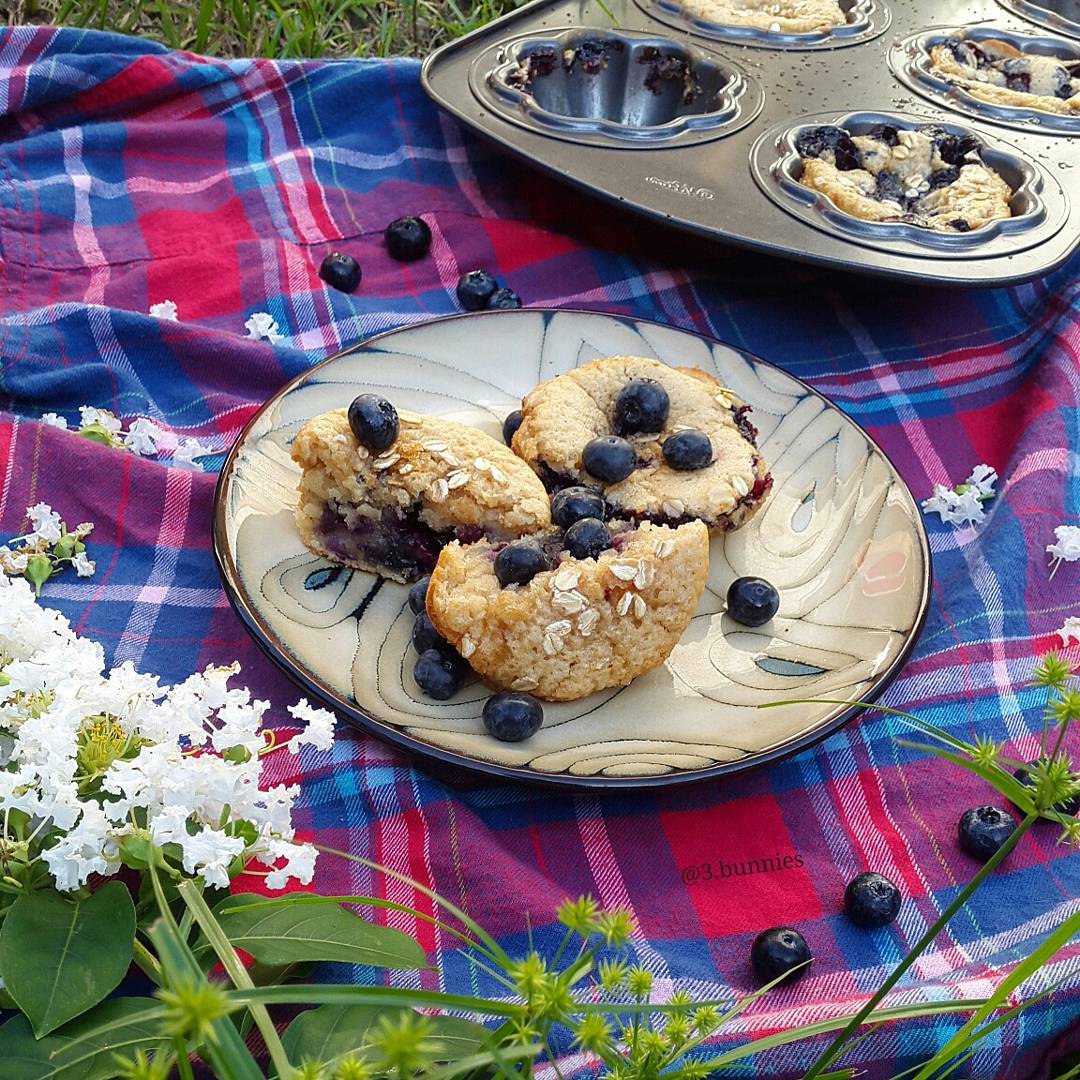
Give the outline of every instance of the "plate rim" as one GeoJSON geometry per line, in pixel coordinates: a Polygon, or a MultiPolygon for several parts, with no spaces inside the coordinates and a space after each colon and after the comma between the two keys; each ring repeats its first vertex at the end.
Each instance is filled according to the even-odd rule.
{"type": "Polygon", "coordinates": [[[924,518],[916,513],[916,531],[923,554],[923,572],[917,613],[902,649],[863,697],[864,705],[852,705],[816,729],[772,749],[698,769],[630,777],[576,776],[565,773],[546,774],[532,769],[486,761],[432,745],[371,714],[311,677],[288,653],[247,600],[225,535],[225,491],[234,473],[238,453],[254,425],[285,396],[325,366],[406,330],[465,319],[518,317],[523,314],[599,316],[625,323],[654,326],[695,336],[711,346],[722,346],[780,373],[822,401],[852,425],[888,463],[902,489],[917,510],[918,502],[891,458],[863,427],[820,391],[778,365],[721,339],[658,320],[595,309],[572,307],[528,306],[517,309],[454,313],[408,323],[372,335],[334,353],[289,379],[252,414],[237,436],[226,455],[216,481],[213,499],[211,546],[224,593],[249,634],[272,663],[314,697],[332,708],[340,719],[427,764],[454,768],[496,779],[570,791],[637,790],[672,787],[728,777],[792,757],[820,743],[860,715],[889,688],[906,663],[921,636],[929,611],[933,579],[931,551],[924,518]]]}

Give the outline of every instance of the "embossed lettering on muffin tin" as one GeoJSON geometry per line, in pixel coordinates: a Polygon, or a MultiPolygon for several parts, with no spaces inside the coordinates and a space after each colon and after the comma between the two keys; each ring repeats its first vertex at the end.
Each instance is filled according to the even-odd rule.
{"type": "Polygon", "coordinates": [[[880,0],[839,0],[847,19],[846,23],[830,30],[801,33],[789,33],[742,25],[716,23],[688,11],[685,5],[677,0],[635,0],[640,7],[658,21],[677,29],[719,41],[770,49],[791,50],[833,49],[868,41],[884,32],[890,24],[891,16],[888,7],[880,0]]]}
{"type": "Polygon", "coordinates": [[[1013,32],[993,27],[941,27],[921,32],[894,43],[889,52],[889,65],[898,78],[915,91],[946,107],[987,121],[1022,130],[1040,129],[1048,134],[1080,135],[1080,113],[1058,114],[1032,107],[1006,106],[985,101],[931,70],[931,49],[959,35],[975,44],[985,40],[998,40],[1012,45],[1022,52],[1080,62],[1080,44],[1060,39],[1013,32]]]}
{"type": "Polygon", "coordinates": [[[561,138],[594,144],[650,147],[696,143],[720,137],[748,124],[762,107],[763,95],[755,82],[733,63],[694,45],[651,34],[574,27],[557,34],[534,34],[499,44],[478,57],[469,74],[474,93],[513,122],[561,138]]]}
{"type": "Polygon", "coordinates": [[[1080,0],[1041,0],[1040,4],[1028,0],[998,0],[1004,8],[1023,18],[1053,31],[1080,38],[1080,0]]]}
{"type": "Polygon", "coordinates": [[[801,118],[794,124],[779,125],[762,134],[751,150],[751,170],[759,186],[777,205],[814,227],[867,246],[910,255],[955,259],[1018,252],[1043,241],[1061,229],[1067,214],[1067,203],[1058,183],[1040,167],[1013,148],[997,142],[961,124],[943,122],[934,118],[896,113],[854,112],[843,114],[819,114],[801,118]],[[969,232],[945,233],[905,222],[869,222],[842,211],[824,194],[799,183],[803,159],[794,146],[801,132],[813,127],[832,124],[855,134],[862,134],[874,125],[882,123],[909,130],[932,122],[952,135],[972,135],[981,143],[984,164],[998,172],[1013,190],[1011,218],[998,220],[969,232]]]}

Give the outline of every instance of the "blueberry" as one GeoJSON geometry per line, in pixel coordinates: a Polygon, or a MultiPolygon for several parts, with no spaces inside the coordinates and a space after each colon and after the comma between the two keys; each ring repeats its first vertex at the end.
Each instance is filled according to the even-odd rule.
{"type": "Polygon", "coordinates": [[[662,455],[667,465],[676,471],[695,471],[705,468],[711,463],[713,452],[712,445],[707,435],[700,431],[691,429],[679,431],[668,437],[662,445],[662,455]]]}
{"type": "Polygon", "coordinates": [[[965,233],[971,231],[971,225],[965,218],[957,218],[948,222],[949,227],[958,232],[965,233]]]}
{"type": "Polygon", "coordinates": [[[811,956],[807,943],[799,932],[789,927],[776,927],[763,932],[756,937],[751,948],[751,962],[754,973],[761,983],[770,983],[782,977],[781,984],[789,984],[798,981],[806,972],[811,956]]]}
{"type": "Polygon", "coordinates": [[[382,451],[390,447],[397,438],[399,430],[399,420],[395,407],[387,400],[375,394],[362,394],[355,398],[349,406],[348,417],[350,428],[360,443],[368,449],[382,451]]]}
{"type": "Polygon", "coordinates": [[[930,189],[935,190],[945,187],[956,181],[959,177],[960,171],[958,167],[954,166],[946,166],[944,168],[932,171],[929,178],[930,189]]]}
{"type": "Polygon", "coordinates": [[[513,436],[521,425],[523,417],[521,410],[514,410],[507,415],[504,420],[502,430],[502,436],[504,441],[507,446],[511,445],[513,436]]]}
{"type": "Polygon", "coordinates": [[[516,292],[506,287],[501,287],[494,292],[489,299],[487,305],[488,309],[517,309],[522,307],[522,303],[521,299],[516,292]]]}
{"type": "Polygon", "coordinates": [[[837,169],[845,171],[861,167],[861,159],[857,148],[848,133],[841,128],[833,126],[821,126],[806,129],[800,133],[796,140],[796,149],[802,158],[821,158],[827,151],[832,151],[837,169]]]}
{"type": "Polygon", "coordinates": [[[643,378],[630,381],[619,392],[615,401],[615,428],[622,435],[642,432],[660,432],[667,421],[670,405],[669,396],[663,385],[652,379],[643,378]]]}
{"type": "Polygon", "coordinates": [[[422,653],[431,649],[450,650],[449,643],[437,632],[425,609],[416,614],[411,634],[412,643],[417,653],[422,653]]]}
{"type": "Polygon", "coordinates": [[[508,544],[495,556],[494,571],[499,582],[503,587],[513,584],[523,585],[531,581],[534,576],[547,568],[547,559],[539,543],[531,539],[521,539],[508,544]]]}
{"type": "Polygon", "coordinates": [[[392,221],[384,230],[384,238],[388,253],[397,261],[410,262],[421,258],[428,253],[432,237],[430,229],[426,222],[416,216],[405,216],[392,221]]]}
{"type": "Polygon", "coordinates": [[[899,131],[895,126],[887,124],[877,124],[872,126],[866,131],[866,135],[871,138],[884,143],[891,147],[896,147],[899,143],[899,131]]]}
{"type": "Polygon", "coordinates": [[[457,284],[456,291],[459,302],[466,311],[476,311],[486,308],[489,301],[498,288],[497,280],[486,271],[481,269],[476,269],[461,275],[457,284]]]}
{"type": "Polygon", "coordinates": [[[636,463],[636,452],[628,441],[620,437],[612,435],[592,439],[585,446],[582,457],[584,468],[593,476],[605,483],[614,484],[628,477],[634,470],[636,463]]]}
{"type": "Polygon", "coordinates": [[[965,812],[959,820],[958,831],[960,847],[968,854],[982,862],[988,861],[1007,840],[1017,826],[1013,817],[1005,811],[993,806],[986,805],[971,809],[965,812]]]}
{"type": "Polygon", "coordinates": [[[897,916],[901,902],[901,892],[887,877],[875,872],[865,872],[855,877],[847,886],[844,895],[845,911],[849,919],[858,926],[866,928],[880,928],[892,922],[897,916]]]}
{"type": "Polygon", "coordinates": [[[436,700],[446,700],[454,696],[462,687],[469,668],[462,659],[444,649],[430,648],[422,652],[417,659],[414,668],[414,680],[425,695],[436,700]]]}
{"type": "Polygon", "coordinates": [[[551,517],[554,524],[566,530],[582,518],[594,518],[603,520],[606,513],[606,505],[603,496],[594,490],[583,486],[575,486],[562,489],[551,498],[551,517]]]}
{"type": "Polygon", "coordinates": [[[498,740],[506,742],[518,742],[529,738],[541,727],[543,720],[543,711],[539,702],[529,694],[518,692],[501,692],[490,697],[483,707],[483,722],[487,731],[498,740]]]}
{"type": "MultiPolygon", "coordinates": [[[[1051,809],[1058,813],[1069,816],[1075,816],[1080,809],[1080,792],[1055,804],[1051,809]]],[[[1034,787],[1034,781],[1026,768],[1019,768],[1012,775],[1026,787],[1034,787]]],[[[1034,761],[1026,763],[1032,767],[1037,766],[1039,762],[1034,761]]]]}
{"type": "Polygon", "coordinates": [[[979,154],[981,147],[979,142],[973,135],[958,135],[949,133],[939,126],[935,125],[925,125],[919,129],[922,133],[930,138],[943,162],[960,167],[967,163],[966,156],[971,153],[979,154]]]}
{"type": "Polygon", "coordinates": [[[1056,97],[1063,100],[1067,100],[1073,96],[1072,77],[1068,69],[1063,66],[1059,66],[1054,69],[1053,75],[1054,85],[1053,92],[1056,97]]]}
{"type": "Polygon", "coordinates": [[[878,200],[885,201],[890,200],[901,204],[905,203],[905,185],[898,174],[889,170],[882,170],[876,177],[876,196],[878,200]]]}
{"type": "Polygon", "coordinates": [[[770,621],[779,609],[779,597],[775,588],[767,581],[758,577],[746,576],[734,580],[727,591],[727,613],[737,622],[746,626],[759,627],[770,621]]]}
{"type": "Polygon", "coordinates": [[[574,559],[596,558],[604,551],[611,547],[611,532],[600,519],[587,517],[575,521],[566,531],[564,537],[565,548],[574,559]]]}
{"type": "Polygon", "coordinates": [[[1031,73],[1022,71],[1006,72],[1006,88],[1015,92],[1026,93],[1030,93],[1031,85],[1031,73]]]}
{"type": "Polygon", "coordinates": [[[335,252],[326,256],[320,266],[319,275],[322,280],[335,289],[347,293],[353,293],[361,281],[361,269],[357,261],[350,255],[335,252]]]}
{"type": "Polygon", "coordinates": [[[420,579],[411,586],[408,596],[408,602],[411,610],[417,614],[425,610],[426,597],[431,578],[428,574],[420,579]]]}

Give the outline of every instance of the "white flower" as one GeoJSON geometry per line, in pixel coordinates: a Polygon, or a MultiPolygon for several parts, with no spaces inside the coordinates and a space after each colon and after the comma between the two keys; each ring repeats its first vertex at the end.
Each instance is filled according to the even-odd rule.
{"type": "Polygon", "coordinates": [[[227,888],[229,884],[229,866],[244,851],[245,845],[243,840],[219,830],[205,828],[196,834],[180,837],[179,842],[182,848],[184,869],[189,873],[201,875],[208,885],[227,888]]]}
{"type": "Polygon", "coordinates": [[[933,495],[921,503],[926,514],[938,513],[942,521],[948,523],[955,523],[955,512],[957,507],[958,499],[956,492],[940,484],[935,484],[933,495]]]}
{"type": "Polygon", "coordinates": [[[43,501],[26,509],[27,517],[31,524],[33,531],[30,538],[31,542],[39,539],[51,544],[59,540],[62,534],[62,522],[59,514],[43,501]]]}
{"type": "Polygon", "coordinates": [[[68,421],[63,417],[54,412],[47,412],[42,415],[40,419],[41,423],[63,430],[67,430],[68,426],[68,421]]]}
{"type": "Polygon", "coordinates": [[[968,488],[963,492],[957,495],[956,502],[953,512],[953,524],[981,524],[985,519],[985,512],[982,505],[982,501],[977,490],[973,488],[968,488]]]}
{"type": "Polygon", "coordinates": [[[956,525],[979,525],[985,520],[985,512],[982,506],[983,501],[993,496],[998,474],[987,465],[979,465],[972,472],[966,483],[956,490],[948,488],[941,484],[935,484],[933,495],[921,503],[926,514],[937,513],[944,523],[956,525]]]}
{"type": "Polygon", "coordinates": [[[80,406],[81,428],[87,428],[94,424],[98,424],[106,430],[113,434],[119,434],[122,427],[121,421],[110,411],[88,406],[80,406]]]}
{"type": "Polygon", "coordinates": [[[202,445],[196,438],[186,438],[177,445],[173,452],[172,459],[172,464],[180,468],[201,471],[201,466],[193,459],[212,454],[216,452],[213,448],[202,445]]]}
{"type": "Polygon", "coordinates": [[[87,558],[85,552],[78,552],[72,556],[71,562],[79,577],[88,577],[93,576],[96,568],[95,562],[87,558]]]}
{"type": "Polygon", "coordinates": [[[301,884],[306,885],[310,883],[313,877],[317,852],[311,844],[297,844],[271,838],[267,843],[267,851],[261,855],[261,860],[271,865],[284,858],[286,864],[282,867],[275,867],[265,878],[266,886],[271,889],[284,889],[290,879],[295,879],[301,884]]]}
{"type": "Polygon", "coordinates": [[[1070,616],[1065,619],[1063,626],[1055,632],[1061,639],[1063,647],[1068,647],[1074,639],[1080,645],[1080,616],[1070,616]]]}
{"type": "Polygon", "coordinates": [[[173,300],[163,300],[163,301],[150,305],[149,314],[155,318],[173,321],[177,321],[178,311],[177,306],[173,300]]]}
{"type": "Polygon", "coordinates": [[[244,324],[248,332],[247,337],[251,339],[259,340],[264,338],[272,344],[276,344],[285,338],[280,332],[276,320],[267,312],[256,312],[244,324]]]}
{"type": "Polygon", "coordinates": [[[985,464],[980,464],[975,467],[965,483],[969,487],[974,488],[982,497],[989,497],[995,494],[994,487],[998,479],[998,474],[993,468],[985,464]]]}
{"type": "Polygon", "coordinates": [[[1054,576],[1063,561],[1072,562],[1080,560],[1080,527],[1076,526],[1061,525],[1055,528],[1056,542],[1047,546],[1046,551],[1051,557],[1051,565],[1050,580],[1054,576]]]}
{"type": "Polygon", "coordinates": [[[124,435],[124,445],[136,453],[147,456],[154,456],[157,452],[157,444],[164,434],[161,428],[147,418],[139,417],[130,425],[129,429],[124,435]]]}
{"type": "Polygon", "coordinates": [[[302,745],[310,745],[319,750],[327,750],[331,748],[334,738],[335,716],[326,710],[315,708],[305,699],[301,699],[297,704],[288,706],[288,711],[296,719],[305,722],[306,728],[288,741],[288,749],[293,753],[298,753],[302,745]]]}
{"type": "Polygon", "coordinates": [[[82,815],[77,825],[59,839],[56,845],[43,852],[43,857],[55,879],[56,887],[62,891],[69,891],[77,888],[86,882],[93,873],[104,874],[110,872],[110,864],[114,869],[117,863],[115,844],[108,844],[107,839],[111,824],[99,806],[93,802],[82,803],[82,815]]]}

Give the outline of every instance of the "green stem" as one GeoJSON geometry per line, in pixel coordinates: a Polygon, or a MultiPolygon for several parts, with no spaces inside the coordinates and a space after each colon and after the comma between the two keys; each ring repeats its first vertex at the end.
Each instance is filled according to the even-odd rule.
{"type": "Polygon", "coordinates": [[[145,974],[158,986],[163,986],[161,965],[155,957],[137,937],[134,942],[134,961],[145,974]]]}
{"type": "MultiPolygon", "coordinates": [[[[177,889],[237,989],[246,990],[254,989],[254,984],[242,962],[201,894],[191,880],[185,880],[177,889]]],[[[249,1003],[248,1007],[254,1021],[259,1030],[280,1080],[289,1080],[293,1075],[293,1068],[289,1061],[274,1024],[264,1004],[249,1003]]]]}
{"type": "Polygon", "coordinates": [[[1002,846],[983,866],[967,886],[961,890],[953,901],[860,1010],[856,1013],[806,1074],[803,1080],[819,1080],[826,1068],[838,1059],[845,1047],[845,1043],[854,1031],[877,1006],[933,941],[982,883],[1007,856],[1038,818],[1037,811],[1027,815],[1002,846]]]}
{"type": "Polygon", "coordinates": [[[183,1040],[179,1037],[175,1037],[173,1041],[175,1051],[177,1058],[177,1067],[179,1074],[181,1080],[194,1080],[193,1071],[191,1065],[187,1048],[183,1040]]]}

